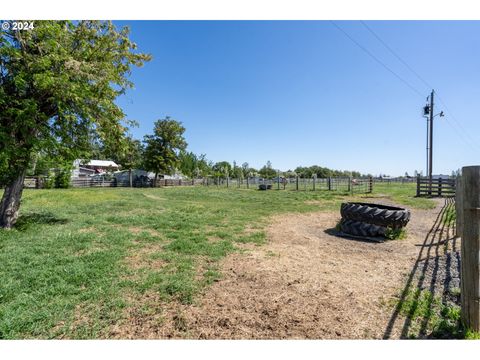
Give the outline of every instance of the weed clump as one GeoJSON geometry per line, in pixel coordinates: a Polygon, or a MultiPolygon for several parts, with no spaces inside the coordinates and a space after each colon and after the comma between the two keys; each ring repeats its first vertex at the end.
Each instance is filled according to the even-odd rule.
{"type": "Polygon", "coordinates": [[[405,239],[407,234],[406,235],[406,231],[404,228],[396,229],[389,227],[388,227],[385,234],[385,237],[390,240],[396,240],[405,239]]]}

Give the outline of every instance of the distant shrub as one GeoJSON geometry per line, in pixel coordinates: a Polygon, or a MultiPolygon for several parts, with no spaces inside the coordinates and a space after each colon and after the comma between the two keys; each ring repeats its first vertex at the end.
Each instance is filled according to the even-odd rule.
{"type": "Polygon", "coordinates": [[[71,175],[71,171],[67,169],[59,169],[55,175],[54,180],[54,184],[55,188],[69,188],[70,184],[71,175]]]}
{"type": "Polygon", "coordinates": [[[49,171],[47,176],[43,178],[43,188],[46,189],[50,189],[54,188],[55,184],[55,174],[51,171],[49,171]]]}

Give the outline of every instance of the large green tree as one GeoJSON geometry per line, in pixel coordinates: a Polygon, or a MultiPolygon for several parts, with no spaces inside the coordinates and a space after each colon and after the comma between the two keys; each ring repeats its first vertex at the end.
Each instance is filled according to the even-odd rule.
{"type": "Polygon", "coordinates": [[[145,145],[144,160],[145,169],[155,173],[155,186],[158,174],[173,174],[179,165],[180,156],[180,152],[186,149],[187,144],[183,136],[185,129],[181,123],[167,116],[165,119],[157,120],[154,125],[154,135],[145,135],[144,140],[145,145]]]}
{"type": "Polygon", "coordinates": [[[123,167],[121,168],[129,171],[129,186],[132,187],[133,185],[133,181],[132,170],[136,168],[140,168],[143,164],[143,157],[144,151],[143,146],[140,140],[134,139],[131,135],[127,135],[121,142],[118,147],[119,148],[108,157],[123,167]]]}
{"type": "Polygon", "coordinates": [[[0,32],[0,170],[0,182],[5,188],[0,205],[0,227],[11,228],[17,220],[25,173],[33,154],[40,151],[57,153],[64,159],[74,159],[88,153],[92,133],[98,135],[106,146],[115,146],[125,133],[124,112],[115,104],[115,99],[133,85],[128,79],[132,66],[140,66],[151,57],[136,51],[136,45],[130,41],[128,28],[117,29],[111,22],[95,21],[36,21],[34,29],[26,31],[4,30],[0,32]]]}
{"type": "Polygon", "coordinates": [[[189,152],[182,150],[179,155],[179,168],[183,175],[185,175],[191,178],[204,177],[208,175],[210,171],[210,166],[205,154],[197,155],[192,152],[189,152]]]}
{"type": "Polygon", "coordinates": [[[230,163],[226,161],[222,161],[214,164],[212,167],[213,176],[225,179],[225,178],[230,177],[230,176],[232,172],[232,167],[230,163]]]}
{"type": "Polygon", "coordinates": [[[267,161],[266,165],[263,166],[259,171],[260,176],[267,179],[272,179],[277,175],[277,171],[275,169],[274,170],[270,161],[267,161]]]}

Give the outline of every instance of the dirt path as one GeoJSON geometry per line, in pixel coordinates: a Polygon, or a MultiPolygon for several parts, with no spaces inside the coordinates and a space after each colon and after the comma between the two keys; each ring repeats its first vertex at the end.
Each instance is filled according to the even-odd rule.
{"type": "MultiPolygon", "coordinates": [[[[223,262],[223,278],[211,286],[197,304],[188,306],[179,304],[164,313],[162,323],[153,333],[151,324],[142,324],[143,331],[130,334],[134,337],[157,337],[228,339],[343,339],[382,338],[392,315],[392,302],[401,289],[405,280],[417,258],[419,250],[441,207],[440,201],[435,210],[413,210],[410,222],[407,227],[408,237],[403,240],[375,243],[345,239],[330,235],[328,229],[334,228],[339,218],[339,213],[288,214],[276,217],[268,229],[268,244],[258,247],[251,247],[246,253],[234,253],[223,262]]],[[[401,328],[394,326],[389,338],[399,337],[401,328]]]]}

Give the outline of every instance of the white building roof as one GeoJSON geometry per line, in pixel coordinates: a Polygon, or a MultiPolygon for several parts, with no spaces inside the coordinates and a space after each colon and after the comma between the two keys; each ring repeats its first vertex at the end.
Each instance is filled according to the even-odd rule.
{"type": "MultiPolygon", "coordinates": [[[[120,166],[115,163],[115,162],[107,160],[91,160],[87,163],[81,165],[86,166],[91,166],[106,167],[110,167],[117,168],[120,166]]],[[[76,160],[75,163],[79,165],[81,164],[81,160],[76,160]]]]}
{"type": "Polygon", "coordinates": [[[85,165],[91,166],[110,167],[119,167],[115,162],[106,160],[91,160],[90,162],[85,165]]]}

